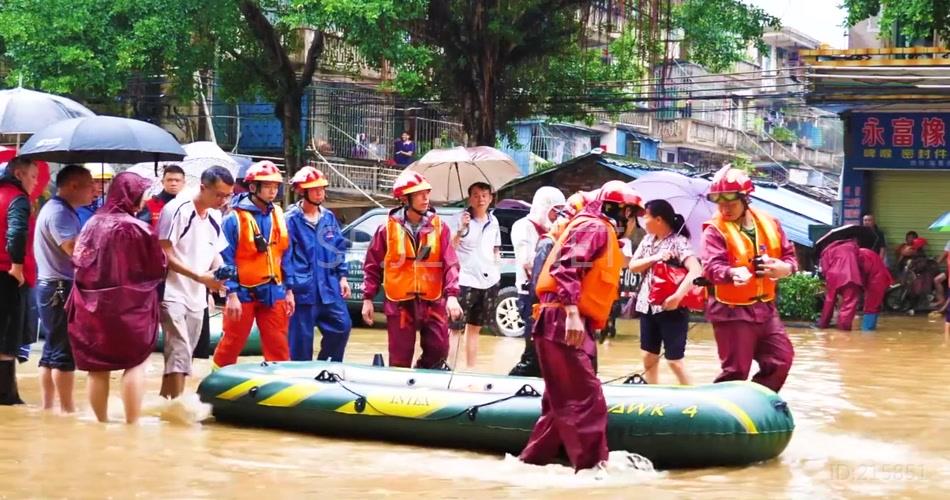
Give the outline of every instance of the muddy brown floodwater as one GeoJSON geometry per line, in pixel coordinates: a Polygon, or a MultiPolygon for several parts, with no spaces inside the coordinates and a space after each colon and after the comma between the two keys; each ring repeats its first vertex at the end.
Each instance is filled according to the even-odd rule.
{"type": "MultiPolygon", "coordinates": [[[[199,425],[174,424],[150,415],[137,426],[96,423],[85,401],[85,376],[78,376],[77,397],[82,411],[76,417],[47,414],[36,408],[40,398],[36,366],[38,352],[19,369],[21,394],[32,405],[0,408],[0,498],[284,498],[381,496],[394,497],[527,497],[559,498],[575,495],[603,498],[628,498],[647,495],[651,498],[837,498],[875,496],[946,499],[950,482],[950,348],[943,344],[942,323],[919,317],[886,317],[875,334],[790,329],[797,357],[783,395],[792,408],[797,427],[790,445],[777,460],[748,467],[656,472],[614,472],[601,481],[588,474],[574,475],[566,466],[532,467],[495,455],[226,426],[210,419],[199,425]]],[[[610,378],[629,373],[639,365],[638,330],[636,322],[621,322],[619,336],[600,348],[601,377],[610,378]]],[[[719,370],[714,343],[707,324],[692,327],[686,360],[696,382],[710,382],[719,370]]],[[[521,352],[521,340],[482,336],[478,371],[505,374],[521,352]]],[[[348,362],[369,363],[374,353],[385,352],[385,330],[361,329],[353,331],[347,353],[348,362]]],[[[160,353],[150,358],[148,409],[155,414],[162,404],[157,395],[163,367],[160,353]]],[[[113,397],[109,411],[120,420],[121,404],[113,397]]],[[[673,383],[674,377],[664,365],[660,382],[673,383]]],[[[208,374],[208,361],[198,361],[197,375],[208,374]]]]}

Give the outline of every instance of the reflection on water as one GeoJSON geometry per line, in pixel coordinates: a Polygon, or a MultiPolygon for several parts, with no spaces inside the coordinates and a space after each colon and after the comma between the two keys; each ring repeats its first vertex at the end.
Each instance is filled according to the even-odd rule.
{"type": "MultiPolygon", "coordinates": [[[[33,407],[0,407],[0,497],[130,497],[135,496],[187,498],[258,497],[295,497],[331,493],[335,496],[502,496],[561,497],[582,491],[585,496],[615,498],[646,494],[664,497],[733,497],[737,494],[777,497],[816,495],[833,498],[872,495],[940,498],[950,486],[950,427],[946,411],[950,406],[950,349],[943,344],[942,325],[923,318],[884,317],[876,334],[791,330],[797,358],[783,394],[795,414],[797,429],[789,447],[778,460],[749,467],[660,472],[629,470],[614,460],[606,480],[589,473],[575,475],[564,466],[535,467],[522,464],[512,457],[364,441],[352,441],[270,430],[246,429],[213,423],[187,424],[202,417],[203,407],[194,400],[168,405],[156,396],[161,378],[161,355],[153,355],[149,367],[148,415],[139,426],[99,425],[85,407],[84,376],[77,385],[84,413],[74,416],[47,415],[33,407]]],[[[636,322],[622,322],[619,335],[600,348],[601,377],[619,377],[638,369],[640,359],[636,322]]],[[[711,381],[718,371],[715,346],[707,324],[692,328],[686,363],[696,381],[711,381]]],[[[521,340],[483,337],[478,371],[505,374],[520,355],[521,340]]],[[[384,330],[357,330],[352,335],[346,359],[369,364],[374,353],[386,351],[384,330]]],[[[21,394],[30,403],[40,401],[35,357],[21,368],[21,394]]],[[[672,383],[676,380],[664,365],[660,382],[672,383]]],[[[113,418],[121,419],[121,403],[110,403],[113,418]]],[[[208,362],[198,362],[198,374],[208,373],[208,362]]]]}

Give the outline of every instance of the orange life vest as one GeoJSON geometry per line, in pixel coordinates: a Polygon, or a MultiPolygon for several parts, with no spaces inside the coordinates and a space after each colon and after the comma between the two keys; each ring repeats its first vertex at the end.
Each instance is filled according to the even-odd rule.
{"type": "MultiPolygon", "coordinates": [[[[575,244],[574,240],[569,242],[575,234],[574,229],[580,223],[593,220],[605,225],[608,233],[608,243],[601,255],[595,258],[582,278],[580,299],[577,305],[580,313],[592,321],[595,329],[604,328],[609,318],[613,304],[618,298],[620,280],[624,259],[614,227],[608,222],[602,219],[585,215],[579,215],[570,221],[557,237],[555,244],[545,262],[537,281],[536,292],[540,299],[542,293],[556,293],[558,284],[551,275],[551,269],[557,259],[561,249],[566,243],[575,244]]],[[[540,308],[562,305],[541,303],[540,308]]]]}
{"type": "Polygon", "coordinates": [[[383,264],[383,289],[387,299],[396,302],[412,300],[418,298],[429,301],[436,301],[442,297],[443,287],[443,268],[441,243],[442,221],[437,215],[431,219],[432,230],[427,233],[420,232],[421,241],[417,243],[411,233],[394,217],[389,218],[387,224],[387,248],[383,264]],[[429,253],[422,259],[417,259],[418,252],[425,247],[429,247],[429,253]]]}
{"type": "MultiPolygon", "coordinates": [[[[705,224],[716,228],[725,238],[730,267],[746,267],[753,275],[749,282],[740,286],[733,283],[716,284],[714,288],[716,300],[725,304],[739,306],[753,304],[757,302],[772,302],[776,296],[776,281],[769,278],[754,277],[755,269],[754,260],[761,252],[756,249],[751,239],[741,231],[738,223],[724,221],[718,213],[714,219],[705,224]]],[[[755,223],[756,242],[770,258],[779,259],[782,255],[781,241],[777,222],[767,215],[758,212],[749,208],[755,223]]]]}
{"type": "Polygon", "coordinates": [[[235,209],[235,213],[238,219],[238,241],[235,257],[239,284],[244,287],[250,288],[273,282],[279,285],[283,283],[281,260],[284,253],[289,247],[289,237],[282,209],[278,206],[274,205],[271,211],[271,229],[266,252],[259,252],[254,242],[254,235],[260,233],[260,229],[254,218],[253,213],[240,209],[235,209]]]}

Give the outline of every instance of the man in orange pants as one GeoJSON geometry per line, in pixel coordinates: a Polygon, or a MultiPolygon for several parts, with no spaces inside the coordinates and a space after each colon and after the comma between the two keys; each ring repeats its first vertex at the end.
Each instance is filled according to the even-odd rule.
{"type": "Polygon", "coordinates": [[[226,280],[228,294],[223,323],[223,336],[213,355],[213,366],[219,368],[235,363],[246,342],[255,319],[260,333],[264,358],[268,361],[289,361],[289,351],[287,335],[289,319],[295,308],[294,296],[291,289],[293,276],[285,271],[290,268],[290,240],[282,209],[273,203],[283,179],[281,173],[273,163],[265,161],[250,166],[244,178],[250,192],[239,195],[232,204],[233,209],[222,222],[222,230],[230,246],[221,253],[226,266],[235,266],[238,280],[226,280]]]}
{"type": "Polygon", "coordinates": [[[605,326],[618,293],[621,271],[625,263],[617,234],[629,219],[641,211],[642,201],[636,191],[620,181],[610,181],[603,186],[597,198],[573,218],[558,238],[538,276],[536,289],[539,300],[539,313],[532,332],[545,385],[542,401],[542,413],[520,458],[525,463],[544,465],[557,460],[562,446],[575,470],[603,466],[608,457],[607,432],[607,407],[600,381],[595,374],[593,360],[596,355],[595,331],[605,326]]]}

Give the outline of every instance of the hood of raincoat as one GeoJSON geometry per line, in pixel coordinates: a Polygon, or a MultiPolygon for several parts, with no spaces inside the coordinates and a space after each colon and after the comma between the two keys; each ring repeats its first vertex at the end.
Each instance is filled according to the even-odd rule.
{"type": "Polygon", "coordinates": [[[142,198],[151,185],[150,181],[139,175],[131,172],[123,172],[116,176],[113,180],[104,205],[102,209],[103,213],[135,215],[142,198]]]}
{"type": "Polygon", "coordinates": [[[546,229],[550,229],[551,223],[548,217],[551,208],[557,205],[565,203],[565,197],[561,191],[556,188],[549,186],[543,186],[536,191],[532,201],[531,209],[527,217],[532,221],[540,225],[546,229]]]}

